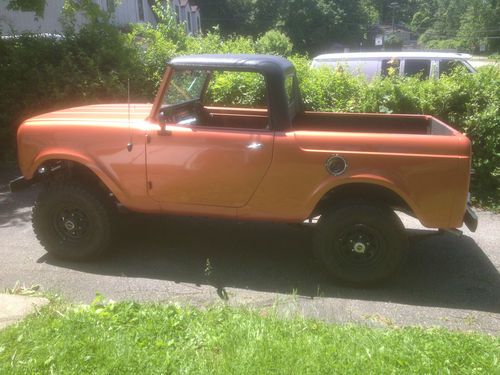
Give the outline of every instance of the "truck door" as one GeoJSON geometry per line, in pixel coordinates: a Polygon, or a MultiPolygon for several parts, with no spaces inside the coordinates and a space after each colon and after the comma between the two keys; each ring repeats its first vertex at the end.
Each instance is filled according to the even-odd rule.
{"type": "Polygon", "coordinates": [[[274,134],[268,127],[268,108],[236,108],[203,106],[199,98],[185,98],[186,93],[194,87],[186,75],[192,74],[192,71],[183,71],[183,76],[176,80],[175,72],[170,86],[180,88],[184,95],[183,100],[188,99],[186,103],[176,103],[172,115],[166,125],[164,132],[151,132],[147,146],[147,170],[150,196],[156,201],[173,204],[230,207],[236,208],[244,206],[250,199],[262,180],[270,165],[272,157],[274,134]],[[190,87],[185,90],[182,85],[190,87]]]}

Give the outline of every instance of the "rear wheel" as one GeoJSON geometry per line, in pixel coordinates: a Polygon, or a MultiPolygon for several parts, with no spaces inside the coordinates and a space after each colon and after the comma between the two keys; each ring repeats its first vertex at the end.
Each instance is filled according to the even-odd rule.
{"type": "Polygon", "coordinates": [[[77,184],[61,182],[49,185],[40,192],[33,209],[32,218],[33,229],[40,242],[48,252],[60,258],[71,260],[83,260],[92,258],[100,255],[108,248],[111,241],[113,221],[113,210],[106,197],[102,192],[91,190],[77,184]]]}
{"type": "Polygon", "coordinates": [[[404,258],[408,244],[403,225],[395,213],[388,208],[376,206],[361,202],[357,203],[353,203],[340,206],[325,214],[319,220],[315,235],[314,251],[317,256],[333,276],[343,281],[356,284],[368,284],[375,283],[389,277],[397,270],[404,258]]]}

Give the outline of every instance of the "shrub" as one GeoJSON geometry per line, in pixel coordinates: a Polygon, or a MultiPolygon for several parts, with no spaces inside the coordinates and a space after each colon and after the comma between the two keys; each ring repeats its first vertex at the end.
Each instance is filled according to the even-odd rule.
{"type": "Polygon", "coordinates": [[[264,78],[261,74],[249,72],[215,72],[213,81],[209,86],[207,91],[206,100],[209,105],[222,105],[231,103],[232,105],[244,107],[265,107],[266,88],[264,78]]]}
{"type": "Polygon", "coordinates": [[[169,3],[161,3],[157,2],[153,9],[159,22],[154,26],[148,23],[140,23],[132,25],[132,29],[128,34],[128,47],[136,52],[138,56],[137,66],[142,75],[141,79],[134,82],[141,83],[134,87],[136,95],[148,98],[150,101],[154,96],[162,79],[166,64],[171,59],[187,48],[188,38],[184,31],[184,27],[176,22],[175,17],[170,9],[169,3]]]}
{"type": "Polygon", "coordinates": [[[281,32],[277,30],[270,30],[256,40],[256,52],[263,54],[273,54],[286,57],[291,55],[293,49],[293,45],[290,39],[286,35],[281,32]]]}

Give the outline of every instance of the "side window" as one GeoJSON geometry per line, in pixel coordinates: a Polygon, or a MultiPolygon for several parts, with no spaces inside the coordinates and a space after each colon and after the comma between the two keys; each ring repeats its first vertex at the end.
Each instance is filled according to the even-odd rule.
{"type": "Polygon", "coordinates": [[[219,72],[215,71],[213,74],[207,89],[204,101],[204,105],[222,107],[251,108],[256,108],[267,109],[267,104],[266,85],[264,76],[259,73],[248,72],[226,71],[219,72]]]}
{"type": "Polygon", "coordinates": [[[176,105],[187,102],[200,100],[201,93],[209,72],[196,70],[176,70],[173,74],[167,91],[163,99],[163,105],[176,105]]]}
{"type": "Polygon", "coordinates": [[[454,60],[443,60],[439,61],[439,69],[440,75],[445,74],[447,75],[452,73],[455,69],[463,69],[468,70],[462,62],[454,60]]]}
{"type": "Polygon", "coordinates": [[[408,76],[412,76],[419,75],[420,78],[425,79],[429,78],[430,71],[431,61],[426,59],[406,59],[404,67],[404,74],[408,76]]]}
{"type": "Polygon", "coordinates": [[[349,72],[355,75],[363,76],[369,79],[378,74],[380,65],[379,61],[375,60],[353,60],[348,62],[349,72]]]}
{"type": "Polygon", "coordinates": [[[203,126],[219,128],[221,127],[226,128],[246,130],[267,130],[269,127],[269,118],[268,111],[266,82],[263,74],[252,72],[226,71],[214,71],[203,99],[203,109],[204,115],[202,120],[203,126]]]}
{"type": "Polygon", "coordinates": [[[387,60],[382,60],[381,73],[382,76],[395,76],[399,75],[400,69],[400,61],[397,59],[385,59],[387,60]]]}

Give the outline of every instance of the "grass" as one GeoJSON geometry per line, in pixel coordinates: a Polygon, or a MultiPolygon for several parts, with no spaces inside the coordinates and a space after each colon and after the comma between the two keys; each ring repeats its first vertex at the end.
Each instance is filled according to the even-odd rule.
{"type": "Polygon", "coordinates": [[[350,325],[331,325],[297,318],[288,320],[279,319],[273,312],[261,312],[225,307],[213,307],[206,310],[169,305],[127,303],[105,304],[98,298],[91,306],[73,306],[54,303],[19,324],[0,331],[0,374],[50,373],[67,374],[150,374],[325,374],[342,373],[367,374],[371,373],[424,374],[499,374],[500,339],[472,333],[460,333],[437,329],[406,328],[402,329],[379,329],[350,325]]]}

